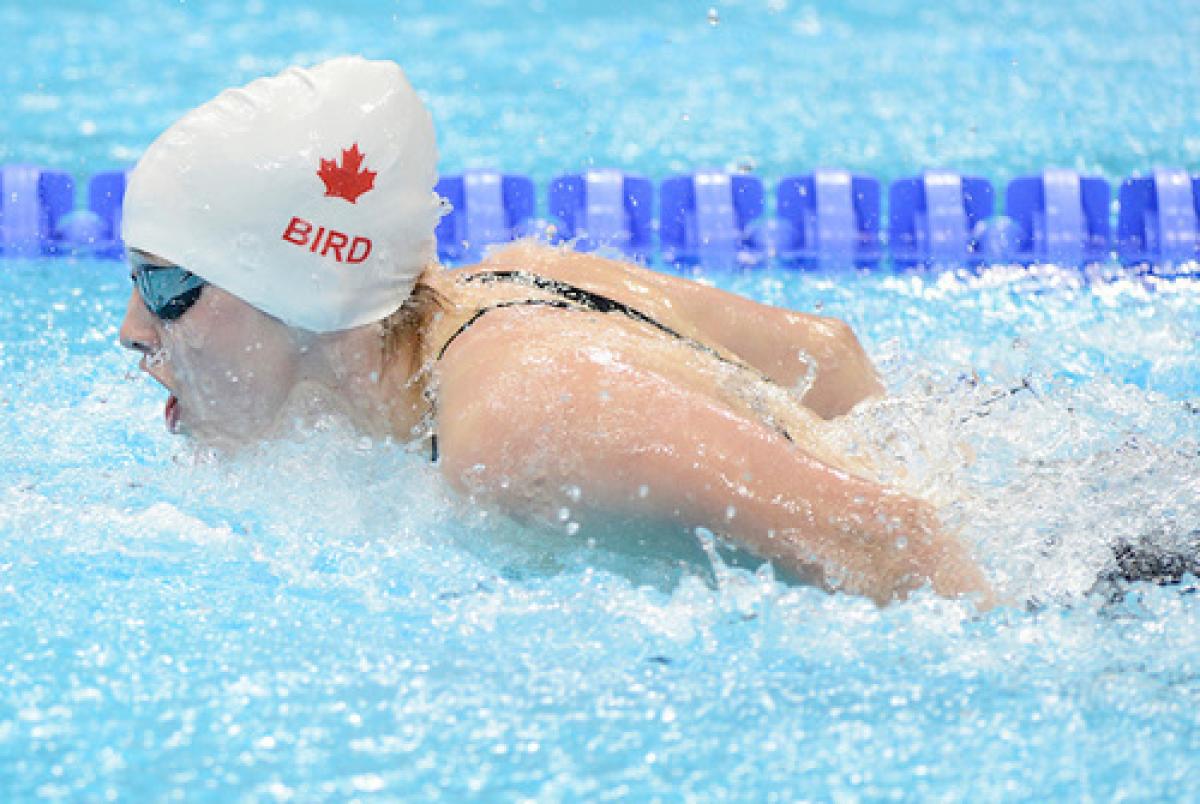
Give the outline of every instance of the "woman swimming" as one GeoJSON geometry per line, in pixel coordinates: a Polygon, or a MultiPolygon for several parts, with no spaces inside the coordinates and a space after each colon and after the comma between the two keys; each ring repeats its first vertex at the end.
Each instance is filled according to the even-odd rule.
{"type": "Polygon", "coordinates": [[[822,424],[883,389],[851,329],[841,322],[758,304],[725,292],[613,260],[522,242],[494,253],[478,265],[452,272],[436,265],[433,231],[443,209],[434,192],[436,153],[431,119],[396,64],[341,57],[308,70],[293,69],[222,94],[184,116],[153,143],[129,177],[123,225],[134,283],[120,335],[122,344],[143,354],[142,367],[168,389],[167,425],[211,444],[234,444],[264,437],[290,417],[337,410],[365,433],[420,443],[450,483],[477,501],[531,525],[554,525],[566,498],[581,532],[609,527],[708,529],[816,585],[892,600],[924,585],[945,596],[972,596],[981,607],[994,602],[986,579],[957,539],[941,530],[931,505],[873,481],[869,467],[829,446],[822,424]]]}

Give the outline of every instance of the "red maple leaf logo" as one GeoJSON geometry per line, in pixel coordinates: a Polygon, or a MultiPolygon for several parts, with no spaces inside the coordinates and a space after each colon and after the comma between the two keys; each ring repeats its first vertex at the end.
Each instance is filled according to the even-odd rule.
{"type": "Polygon", "coordinates": [[[354,204],[357,198],[373,188],[377,172],[368,170],[359,170],[365,157],[359,150],[356,142],[351,148],[342,150],[342,163],[340,167],[335,160],[321,159],[317,174],[323,181],[326,187],[325,196],[342,198],[354,204]]]}

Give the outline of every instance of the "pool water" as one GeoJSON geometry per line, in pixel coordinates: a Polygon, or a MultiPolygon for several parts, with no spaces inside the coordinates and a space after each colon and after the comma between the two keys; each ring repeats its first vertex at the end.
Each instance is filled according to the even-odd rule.
{"type": "MultiPolygon", "coordinates": [[[[1128,274],[1109,266],[1110,282],[1055,266],[953,273],[710,271],[696,278],[767,301],[849,320],[883,371],[890,395],[849,415],[837,433],[848,448],[887,452],[907,467],[894,483],[942,502],[945,520],[973,544],[997,584],[1022,604],[984,615],[924,593],[891,608],[778,583],[767,568],[740,567],[699,545],[644,555],[622,543],[589,544],[584,534],[535,535],[453,498],[421,455],[357,436],[335,420],[228,461],[197,454],[162,428],[162,394],[114,343],[129,284],[125,270],[114,262],[4,260],[0,274],[0,798],[380,798],[589,799],[1189,799],[1200,764],[1200,605],[1193,584],[1101,586],[1116,541],[1144,538],[1183,549],[1200,533],[1200,280],[1128,274]]],[[[997,181],[1055,163],[1118,178],[1138,169],[1200,163],[1195,6],[1151,1],[1134,14],[1116,3],[673,3],[625,8],[592,3],[460,3],[435,12],[414,4],[125,3],[100,13],[84,2],[0,8],[16,52],[1,73],[0,160],[37,162],[83,175],[130,162],[176,115],[226,86],[286,65],[350,51],[399,59],[429,101],[440,131],[444,171],[492,165],[546,180],[559,171],[612,164],[660,177],[691,166],[751,166],[767,180],[827,163],[893,178],[936,164],[976,171],[997,181]]]]}

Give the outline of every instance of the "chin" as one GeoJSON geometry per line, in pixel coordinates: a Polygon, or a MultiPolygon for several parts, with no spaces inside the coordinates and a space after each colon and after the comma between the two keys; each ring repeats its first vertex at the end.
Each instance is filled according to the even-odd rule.
{"type": "Polygon", "coordinates": [[[199,447],[223,454],[235,453],[265,442],[276,440],[286,435],[288,418],[282,415],[271,417],[253,417],[233,412],[207,417],[201,421],[181,417],[176,432],[189,438],[199,447]]]}

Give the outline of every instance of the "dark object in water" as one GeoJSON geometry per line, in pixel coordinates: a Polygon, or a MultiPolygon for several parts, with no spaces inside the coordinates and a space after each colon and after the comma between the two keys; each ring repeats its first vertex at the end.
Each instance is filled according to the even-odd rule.
{"type": "Polygon", "coordinates": [[[1200,531],[1196,531],[1168,545],[1163,545],[1164,539],[1145,536],[1133,542],[1120,542],[1114,546],[1114,568],[1104,576],[1104,580],[1129,582],[1144,581],[1164,585],[1180,584],[1186,574],[1200,579],[1200,531]]]}

